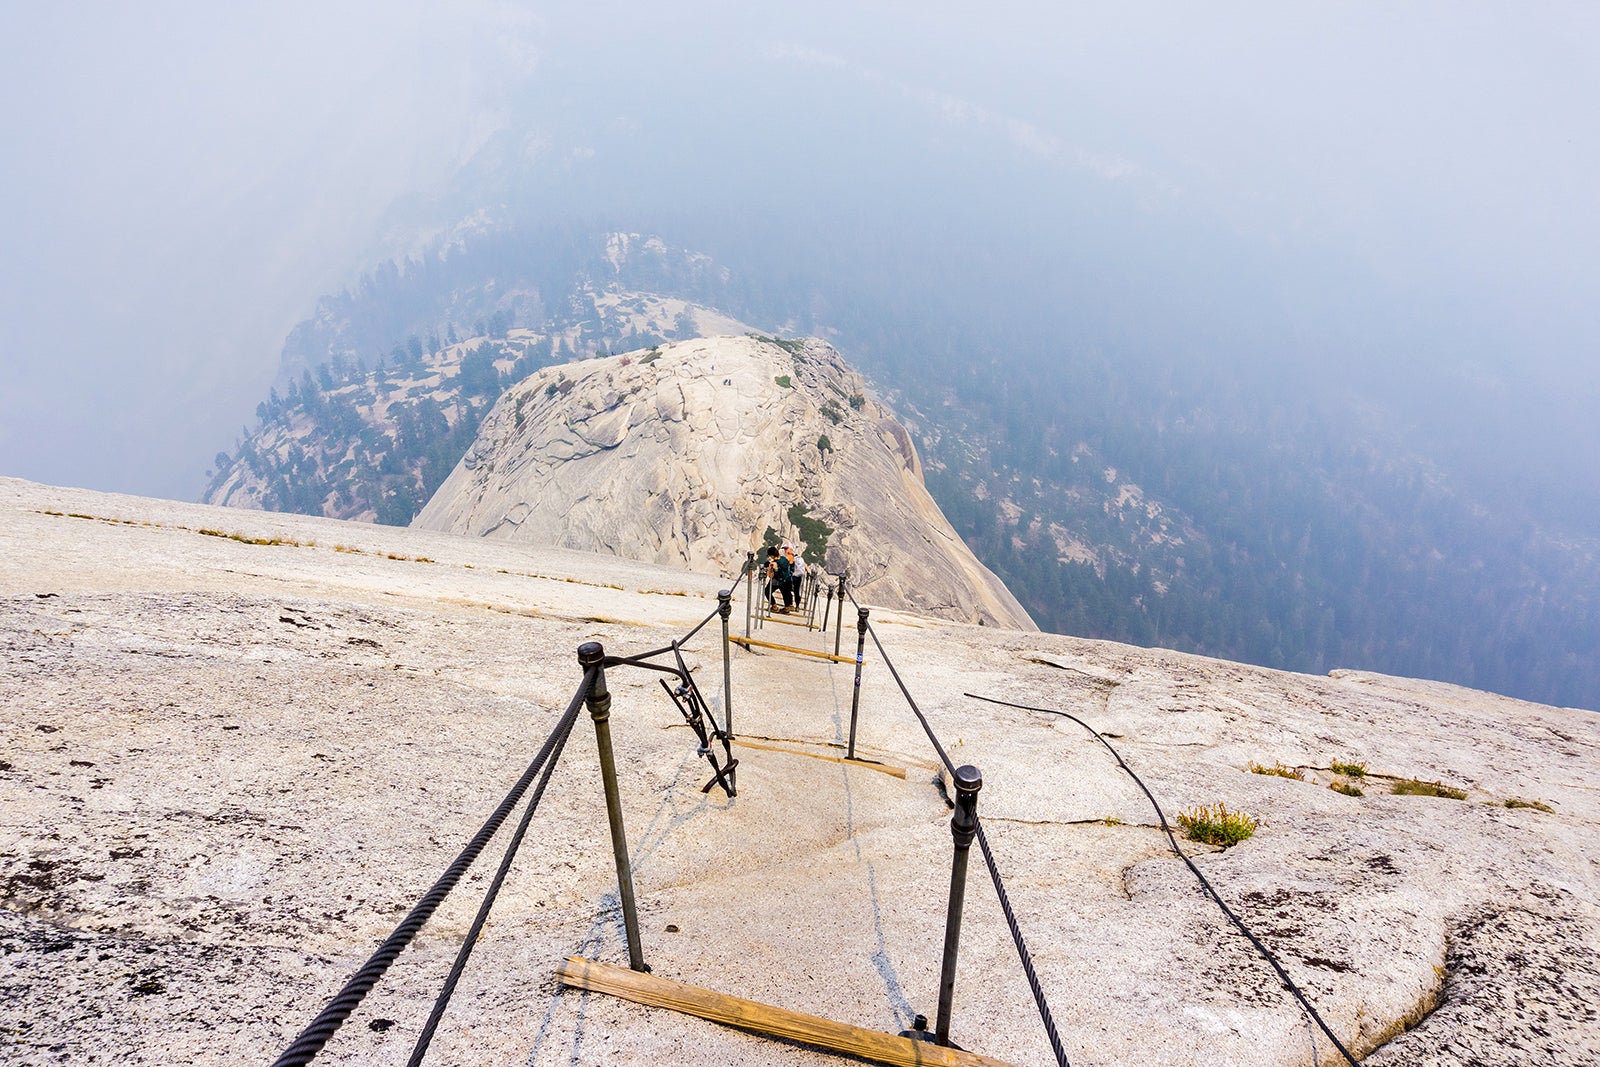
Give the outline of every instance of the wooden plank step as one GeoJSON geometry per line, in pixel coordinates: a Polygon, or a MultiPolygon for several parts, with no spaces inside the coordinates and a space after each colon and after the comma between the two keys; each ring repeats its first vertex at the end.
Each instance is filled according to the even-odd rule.
{"type": "Polygon", "coordinates": [[[789,652],[796,654],[829,660],[844,663],[855,663],[854,657],[836,656],[830,653],[820,652],[762,640],[754,638],[748,638],[734,635],[729,637],[729,641],[748,647],[753,646],[789,652]]]}
{"type": "Polygon", "coordinates": [[[632,1002],[677,1011],[758,1034],[802,1043],[837,1053],[900,1067],[932,1065],[939,1067],[1010,1067],[1002,1061],[960,1050],[862,1028],[803,1013],[722,994],[712,990],[575,956],[567,958],[558,968],[555,975],[564,986],[612,995],[632,1002]]]}
{"type": "Polygon", "coordinates": [[[765,615],[761,620],[762,624],[769,623],[778,623],[787,625],[807,627],[809,629],[815,629],[816,627],[806,622],[803,616],[790,617],[770,615],[765,615]]]}
{"type": "Polygon", "coordinates": [[[866,769],[878,771],[903,780],[907,777],[907,769],[879,762],[810,752],[804,750],[755,742],[740,738],[736,738],[734,743],[740,747],[791,754],[849,766],[858,766],[866,769]]]}

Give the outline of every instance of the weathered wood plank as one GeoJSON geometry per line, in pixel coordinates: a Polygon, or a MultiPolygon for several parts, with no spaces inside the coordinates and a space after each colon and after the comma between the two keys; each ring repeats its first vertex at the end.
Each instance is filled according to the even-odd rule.
{"type": "Polygon", "coordinates": [[[862,1028],[803,1013],[722,994],[712,990],[579,957],[569,957],[557,968],[556,977],[565,986],[609,994],[632,1002],[673,1010],[755,1033],[799,1042],[831,1051],[899,1067],[1010,1067],[1002,1061],[960,1050],[862,1028]]]}
{"type": "Polygon", "coordinates": [[[817,628],[806,621],[803,616],[789,617],[769,615],[762,619],[763,624],[768,623],[777,623],[787,625],[803,627],[814,630],[817,628]]]}
{"type": "Polygon", "coordinates": [[[848,766],[855,766],[877,771],[902,779],[907,778],[907,770],[903,768],[879,762],[835,756],[786,747],[760,743],[739,738],[735,740],[736,746],[784,753],[811,758],[848,766]]]}
{"type": "Polygon", "coordinates": [[[777,643],[739,636],[729,636],[731,642],[747,646],[754,646],[782,651],[844,663],[855,663],[854,657],[836,656],[830,653],[820,652],[777,643]]]}

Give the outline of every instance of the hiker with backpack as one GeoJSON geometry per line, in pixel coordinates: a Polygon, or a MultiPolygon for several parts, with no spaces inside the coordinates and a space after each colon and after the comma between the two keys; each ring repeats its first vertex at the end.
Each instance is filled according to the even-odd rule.
{"type": "Polygon", "coordinates": [[[780,560],[779,551],[775,545],[767,549],[767,556],[763,566],[763,578],[769,613],[775,613],[777,609],[776,599],[779,591],[777,568],[780,560]]]}
{"type": "MultiPolygon", "coordinates": [[[[793,551],[792,546],[786,543],[782,547],[782,554],[777,556],[773,570],[774,582],[782,596],[784,605],[780,612],[786,614],[792,613],[794,604],[794,586],[793,551]]],[[[777,550],[770,550],[775,554],[777,550]]]]}

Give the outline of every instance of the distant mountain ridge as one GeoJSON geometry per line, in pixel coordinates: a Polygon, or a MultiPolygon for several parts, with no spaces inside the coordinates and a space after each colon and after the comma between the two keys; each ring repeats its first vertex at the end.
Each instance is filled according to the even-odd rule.
{"type": "Polygon", "coordinates": [[[405,524],[465,454],[498,394],[542,367],[706,333],[817,334],[837,343],[909,429],[924,463],[928,489],[959,534],[1043,628],[1316,673],[1345,666],[1447,680],[1554,704],[1600,707],[1600,542],[1590,530],[1549,528],[1529,514],[1502,511],[1440,468],[1396,416],[1331,386],[1280,398],[1257,383],[1207,377],[1203,364],[1118,361],[1099,351],[1043,350],[1014,324],[994,321],[975,333],[943,315],[907,315],[889,280],[856,277],[845,262],[810,278],[757,278],[646,236],[510,231],[473,237],[419,265],[382,267],[351,292],[329,298],[284,351],[294,379],[257,408],[262,421],[219,460],[205,500],[405,524]]]}

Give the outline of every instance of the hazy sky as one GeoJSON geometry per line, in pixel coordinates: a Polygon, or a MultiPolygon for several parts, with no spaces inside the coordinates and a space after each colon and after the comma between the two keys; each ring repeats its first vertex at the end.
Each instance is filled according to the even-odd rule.
{"type": "MultiPolygon", "coordinates": [[[[521,177],[484,181],[490,152],[568,179],[569,204],[550,196],[554,216],[623,205],[647,228],[652,210],[709,208],[732,199],[785,219],[938,204],[1001,232],[983,254],[1032,256],[1041,273],[1058,267],[1027,241],[1030,217],[1108,228],[1082,248],[1122,258],[1123,277],[1144,280],[1135,323],[1161,336],[1163,299],[1202,303],[1223,322],[1252,316],[1247,275],[1272,278],[1279,344],[1335,366],[1356,347],[1407,354],[1485,384],[1533,382],[1580,418],[1600,383],[1600,189],[1595,101],[1600,100],[1600,8],[1586,4],[1296,4],[986,5],[982,13],[927,11],[927,5],[577,4],[278,3],[6,4],[0,11],[0,210],[0,475],[193,499],[213,453],[230,447],[272,378],[284,336],[322,294],[462,212],[514,194],[521,177]],[[1366,314],[1370,293],[1382,292],[1387,310],[1366,314]],[[1221,257],[1248,249],[1249,268],[1221,257]]],[[[1526,434],[1550,432],[1535,409],[1526,434]]]]}

